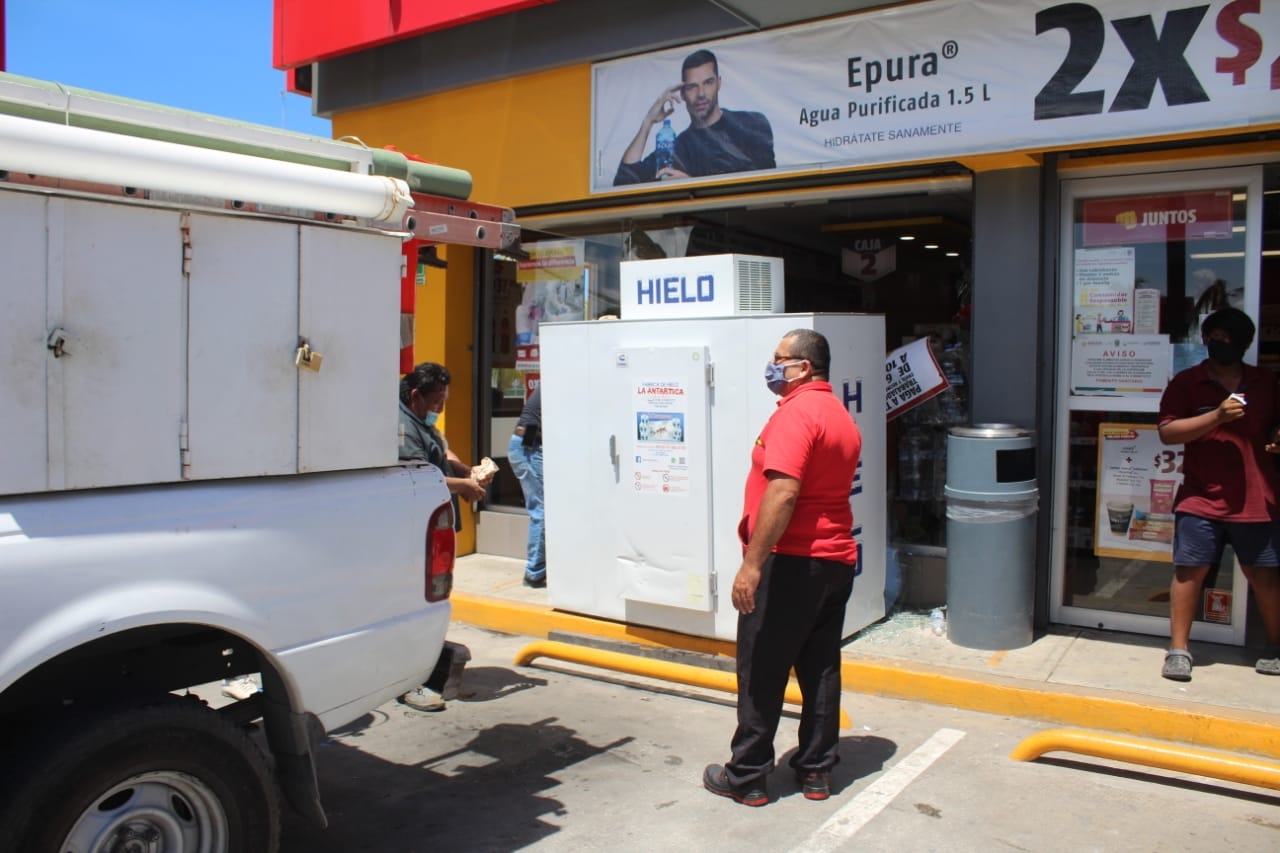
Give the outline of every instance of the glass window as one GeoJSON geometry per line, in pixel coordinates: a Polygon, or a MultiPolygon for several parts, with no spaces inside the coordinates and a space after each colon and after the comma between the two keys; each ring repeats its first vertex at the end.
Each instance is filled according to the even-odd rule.
{"type": "Polygon", "coordinates": [[[1246,189],[1228,186],[1187,192],[1124,195],[1076,200],[1072,268],[1071,394],[1078,396],[1122,396],[1158,399],[1173,372],[1202,360],[1204,353],[1198,329],[1204,316],[1224,306],[1248,309],[1244,306],[1246,189]]]}

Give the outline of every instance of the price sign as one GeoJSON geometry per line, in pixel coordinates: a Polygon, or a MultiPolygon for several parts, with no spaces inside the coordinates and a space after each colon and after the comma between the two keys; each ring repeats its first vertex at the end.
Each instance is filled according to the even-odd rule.
{"type": "Polygon", "coordinates": [[[886,389],[886,418],[891,420],[947,389],[950,385],[932,353],[927,336],[888,353],[885,363],[886,389]]]}
{"type": "Polygon", "coordinates": [[[1183,450],[1177,447],[1167,447],[1160,442],[1157,428],[1150,424],[1103,423],[1099,425],[1098,442],[1099,451],[1095,537],[1095,553],[1099,556],[1138,558],[1171,562],[1174,524],[1173,502],[1182,478],[1183,450]]]}

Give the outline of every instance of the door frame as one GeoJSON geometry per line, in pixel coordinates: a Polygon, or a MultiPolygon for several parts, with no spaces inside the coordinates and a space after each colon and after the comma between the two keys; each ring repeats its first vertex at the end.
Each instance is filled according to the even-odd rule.
{"type": "MultiPolygon", "coordinates": [[[[1084,171],[1062,174],[1059,186],[1058,283],[1055,349],[1056,381],[1054,420],[1053,503],[1051,529],[1050,620],[1056,623],[1160,636],[1169,635],[1168,618],[1064,605],[1063,596],[1066,558],[1069,433],[1068,420],[1072,411],[1092,411],[1101,408],[1096,398],[1070,396],[1071,330],[1065,319],[1072,315],[1074,238],[1074,204],[1079,199],[1131,194],[1160,193],[1242,186],[1247,190],[1246,210],[1244,300],[1255,317],[1259,308],[1262,232],[1263,165],[1217,166],[1201,161],[1183,165],[1159,164],[1141,168],[1084,171]]],[[[1195,640],[1240,645],[1245,641],[1247,586],[1237,560],[1233,558],[1233,597],[1230,626],[1194,621],[1190,637],[1195,640]]],[[[1106,410],[1150,413],[1158,410],[1158,399],[1107,397],[1106,410]]],[[[1257,363],[1257,336],[1245,360],[1257,363]]]]}

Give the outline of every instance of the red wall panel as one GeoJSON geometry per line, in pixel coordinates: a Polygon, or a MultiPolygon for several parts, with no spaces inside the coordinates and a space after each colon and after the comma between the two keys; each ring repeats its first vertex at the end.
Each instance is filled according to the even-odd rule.
{"type": "Polygon", "coordinates": [[[321,4],[310,0],[274,0],[274,67],[284,69],[312,63],[425,33],[511,12],[556,0],[329,0],[321,4]]]}

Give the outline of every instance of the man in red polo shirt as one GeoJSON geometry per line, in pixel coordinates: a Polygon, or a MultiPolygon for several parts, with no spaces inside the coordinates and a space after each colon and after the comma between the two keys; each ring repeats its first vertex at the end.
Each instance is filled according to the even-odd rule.
{"type": "Polygon", "coordinates": [[[765,370],[766,383],[782,398],[754,444],[739,531],[745,555],[732,587],[732,601],[739,614],[737,633],[738,725],[731,742],[732,756],[727,765],[711,764],[703,772],[706,789],[752,807],[769,802],[765,779],[774,766],[774,739],[792,666],[804,698],[799,731],[799,748],[790,762],[806,799],[823,800],[829,796],[829,773],[839,758],[840,643],[846,605],[852,590],[857,555],[849,497],[861,449],[860,431],[828,380],[830,349],[825,337],[811,329],[798,329],[784,335],[765,370]]]}
{"type": "Polygon", "coordinates": [[[1211,565],[1218,563],[1225,543],[1231,543],[1252,590],[1269,641],[1255,667],[1260,674],[1280,675],[1280,510],[1280,484],[1272,454],[1279,453],[1280,393],[1273,373],[1241,361],[1255,334],[1255,324],[1242,310],[1224,307],[1207,317],[1200,328],[1210,358],[1176,374],[1163,394],[1159,412],[1159,435],[1164,444],[1184,444],[1183,481],[1175,500],[1174,577],[1171,589],[1171,641],[1161,674],[1171,680],[1190,681],[1193,658],[1188,650],[1189,636],[1203,583],[1211,565]]]}

